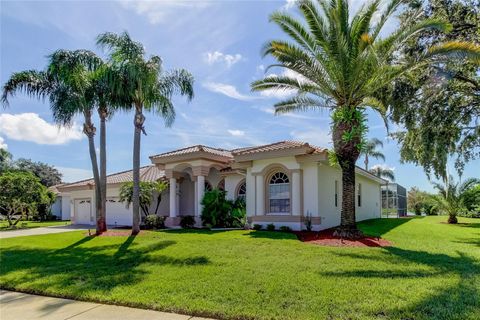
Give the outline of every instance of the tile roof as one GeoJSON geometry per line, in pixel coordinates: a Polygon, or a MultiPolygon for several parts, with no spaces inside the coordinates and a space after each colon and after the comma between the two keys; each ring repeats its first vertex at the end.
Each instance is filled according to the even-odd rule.
{"type": "MultiPolygon", "coordinates": [[[[164,171],[159,169],[153,165],[149,165],[140,168],[140,181],[156,181],[164,177],[165,175],[164,171]]],[[[124,171],[108,175],[107,176],[107,184],[113,184],[129,182],[133,180],[133,170],[124,171]]],[[[94,185],[94,180],[95,179],[91,178],[68,184],[61,185],[62,188],[79,187],[83,186],[94,185]]]]}
{"type": "Polygon", "coordinates": [[[215,155],[227,157],[231,158],[232,156],[231,152],[228,150],[223,149],[219,148],[214,148],[202,145],[195,145],[197,146],[193,146],[180,149],[155,155],[150,157],[151,159],[174,156],[190,154],[198,152],[204,152],[209,153],[215,155]]]}
{"type": "Polygon", "coordinates": [[[231,151],[234,156],[239,155],[244,155],[263,152],[282,150],[303,147],[312,148],[314,153],[318,153],[326,151],[327,149],[317,147],[309,144],[305,142],[295,141],[281,141],[274,143],[265,145],[235,149],[231,151]]]}

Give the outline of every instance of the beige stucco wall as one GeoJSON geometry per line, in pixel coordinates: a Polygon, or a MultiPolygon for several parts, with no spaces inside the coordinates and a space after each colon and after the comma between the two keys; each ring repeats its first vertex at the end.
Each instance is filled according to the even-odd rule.
{"type": "Polygon", "coordinates": [[[240,174],[231,174],[225,177],[225,190],[227,193],[226,195],[227,199],[233,200],[237,197],[236,196],[237,189],[239,185],[245,178],[246,177],[240,174]]]}

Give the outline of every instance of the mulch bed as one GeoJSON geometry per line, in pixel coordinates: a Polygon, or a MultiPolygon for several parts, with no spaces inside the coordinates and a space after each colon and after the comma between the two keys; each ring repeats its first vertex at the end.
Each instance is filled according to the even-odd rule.
{"type": "Polygon", "coordinates": [[[294,232],[297,236],[300,241],[312,244],[325,246],[342,247],[385,247],[392,246],[392,243],[387,240],[380,238],[376,237],[372,237],[366,236],[360,239],[356,240],[349,240],[340,238],[333,235],[335,229],[328,229],[318,232],[310,231],[304,231],[294,232]]]}

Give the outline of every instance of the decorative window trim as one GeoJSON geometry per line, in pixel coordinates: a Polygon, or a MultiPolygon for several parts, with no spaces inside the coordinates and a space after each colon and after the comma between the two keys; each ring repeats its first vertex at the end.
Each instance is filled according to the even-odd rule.
{"type": "MultiPolygon", "coordinates": [[[[264,195],[265,201],[265,213],[268,215],[292,215],[292,184],[290,171],[278,166],[270,169],[269,174],[265,175],[265,191],[264,195]],[[288,180],[288,191],[289,195],[288,200],[288,211],[282,212],[273,212],[270,210],[271,208],[270,190],[271,182],[272,178],[277,174],[281,174],[285,175],[288,180]]],[[[282,200],[284,199],[279,199],[282,200]]]]}
{"type": "Polygon", "coordinates": [[[241,198],[240,197],[240,192],[243,186],[244,186],[245,192],[243,196],[243,197],[246,202],[246,194],[247,196],[246,189],[246,179],[242,179],[237,185],[236,189],[235,190],[235,199],[241,198]]]}
{"type": "Polygon", "coordinates": [[[212,191],[213,190],[213,186],[212,185],[209,181],[205,180],[204,187],[204,192],[212,191]]]}
{"type": "Polygon", "coordinates": [[[217,187],[218,189],[222,191],[225,191],[225,179],[222,179],[218,182],[217,187]]]}

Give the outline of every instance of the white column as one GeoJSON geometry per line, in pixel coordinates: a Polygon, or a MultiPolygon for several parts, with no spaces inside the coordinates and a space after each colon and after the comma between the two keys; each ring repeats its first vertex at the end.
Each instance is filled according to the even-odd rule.
{"type": "Polygon", "coordinates": [[[291,205],[292,215],[301,215],[301,183],[300,170],[294,170],[292,173],[292,186],[291,205]]]}
{"type": "Polygon", "coordinates": [[[256,203],[255,207],[256,209],[256,215],[264,215],[265,213],[265,196],[264,179],[263,175],[258,175],[255,177],[256,181],[256,195],[255,199],[256,203]]]}
{"type": "Polygon", "coordinates": [[[170,185],[169,189],[170,189],[169,199],[170,213],[170,217],[176,217],[177,215],[177,183],[176,178],[170,178],[170,185]]]}
{"type": "Polygon", "coordinates": [[[205,176],[200,175],[196,177],[196,182],[197,186],[196,191],[197,189],[197,203],[196,210],[197,208],[196,216],[201,216],[202,208],[201,202],[203,198],[204,194],[205,186],[205,176]]]}

